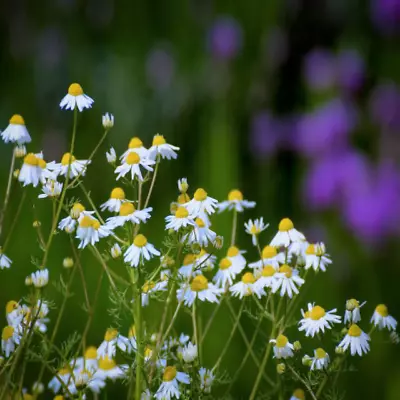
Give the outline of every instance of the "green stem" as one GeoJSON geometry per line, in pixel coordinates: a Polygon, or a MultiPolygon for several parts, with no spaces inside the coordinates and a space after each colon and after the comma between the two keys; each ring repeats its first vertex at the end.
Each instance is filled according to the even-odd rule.
{"type": "Polygon", "coordinates": [[[147,197],[143,208],[145,208],[148,206],[150,199],[154,186],[158,170],[159,162],[160,164],[159,158],[159,154],[157,157],[156,167],[155,165],[154,173],[152,179],[147,197]]]}
{"type": "Polygon", "coordinates": [[[237,228],[237,212],[235,208],[233,211],[233,220],[232,229],[231,242],[231,246],[233,246],[235,245],[235,241],[237,228]]]}
{"type": "Polygon", "coordinates": [[[0,236],[1,236],[4,218],[7,208],[11,192],[12,181],[15,162],[15,149],[14,147],[11,161],[9,174],[5,197],[2,209],[0,215],[0,236]]]}
{"type": "Polygon", "coordinates": [[[137,344],[136,361],[136,378],[135,395],[135,399],[140,399],[143,390],[142,385],[142,381],[144,365],[144,357],[143,340],[142,333],[143,333],[142,320],[141,290],[140,273],[140,268],[137,268],[136,271],[137,275],[135,284],[135,296],[134,305],[136,337],[137,344]]]}
{"type": "Polygon", "coordinates": [[[13,219],[12,224],[9,230],[8,229],[8,234],[3,246],[3,252],[6,249],[9,242],[11,238],[12,234],[17,222],[23,207],[23,205],[25,201],[27,193],[27,191],[25,190],[22,195],[17,211],[13,219]]]}

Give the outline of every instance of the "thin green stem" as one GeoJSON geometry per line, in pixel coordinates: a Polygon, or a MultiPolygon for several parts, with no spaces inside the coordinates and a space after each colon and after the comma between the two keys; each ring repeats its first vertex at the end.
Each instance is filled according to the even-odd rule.
{"type": "Polygon", "coordinates": [[[1,236],[4,218],[7,208],[11,192],[12,182],[13,178],[13,174],[15,162],[15,149],[13,149],[13,153],[11,161],[8,179],[6,190],[5,197],[2,209],[0,215],[0,236],[1,236]]]}
{"type": "Polygon", "coordinates": [[[15,227],[18,220],[24,204],[26,198],[27,192],[28,191],[24,190],[22,195],[17,211],[13,219],[10,229],[8,230],[8,234],[3,246],[3,250],[5,251],[10,240],[15,227]]]}
{"type": "Polygon", "coordinates": [[[311,387],[308,382],[299,375],[292,366],[289,363],[285,365],[287,365],[296,379],[300,381],[304,385],[311,396],[313,400],[318,400],[319,394],[320,393],[314,394],[314,393],[311,387]]]}
{"type": "Polygon", "coordinates": [[[235,244],[236,235],[237,227],[237,218],[238,214],[236,210],[237,209],[233,209],[233,220],[232,227],[231,242],[231,246],[234,246],[235,244]]]}
{"type": "Polygon", "coordinates": [[[157,160],[152,179],[147,197],[143,208],[145,208],[148,206],[151,196],[154,186],[158,170],[158,168],[160,161],[159,156],[157,156],[157,160]]]}
{"type": "Polygon", "coordinates": [[[142,335],[143,331],[142,322],[142,315],[141,292],[140,271],[140,267],[135,270],[137,276],[136,281],[132,282],[135,287],[135,295],[134,306],[136,337],[137,346],[136,359],[136,376],[135,395],[135,399],[140,399],[143,390],[143,386],[142,381],[144,370],[144,356],[143,339],[142,335]]]}

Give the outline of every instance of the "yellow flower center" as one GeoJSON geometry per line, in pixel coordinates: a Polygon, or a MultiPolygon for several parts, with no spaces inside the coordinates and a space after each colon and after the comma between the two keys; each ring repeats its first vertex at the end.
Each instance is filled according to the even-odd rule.
{"type": "Polygon", "coordinates": [[[291,277],[293,272],[291,267],[289,265],[285,264],[279,268],[279,272],[285,274],[287,278],[289,278],[291,277]]]}
{"type": "Polygon", "coordinates": [[[175,213],[175,217],[178,218],[187,218],[189,214],[188,210],[184,207],[178,207],[178,208],[175,213]]]}
{"type": "Polygon", "coordinates": [[[197,201],[204,201],[207,197],[207,193],[204,189],[200,188],[196,190],[194,194],[194,199],[197,201]]]}
{"type": "Polygon", "coordinates": [[[25,124],[24,120],[22,116],[18,114],[14,114],[9,121],[10,124],[19,125],[25,125],[25,124]]]}
{"type": "Polygon", "coordinates": [[[113,340],[117,337],[118,333],[118,331],[116,329],[110,328],[106,331],[104,338],[105,341],[109,342],[113,340]]]}
{"type": "Polygon", "coordinates": [[[163,381],[165,382],[169,382],[176,378],[177,372],[176,367],[171,366],[167,366],[164,371],[163,377],[163,381]]]}
{"type": "Polygon", "coordinates": [[[242,201],[243,199],[243,194],[238,190],[233,190],[229,192],[228,196],[228,200],[231,201],[242,201]]]}
{"type": "Polygon", "coordinates": [[[166,144],[166,141],[163,135],[160,135],[158,134],[154,136],[153,139],[152,145],[154,146],[158,146],[164,144],[166,144]]]}
{"type": "Polygon", "coordinates": [[[137,247],[144,247],[147,243],[147,239],[144,235],[140,234],[138,234],[135,238],[133,244],[137,247]]]}
{"type": "Polygon", "coordinates": [[[56,395],[53,400],[64,400],[64,396],[60,395],[56,395]]]}
{"type": "Polygon", "coordinates": [[[28,393],[24,393],[22,397],[23,400],[32,400],[34,399],[33,395],[32,395],[28,393]]]}
{"type": "Polygon", "coordinates": [[[276,272],[275,268],[273,266],[269,265],[268,265],[264,267],[261,274],[264,277],[269,277],[273,276],[276,272]]]}
{"type": "Polygon", "coordinates": [[[114,360],[110,359],[106,356],[106,357],[100,359],[99,362],[99,368],[103,370],[111,370],[115,368],[116,366],[116,364],[114,360]]]}
{"type": "Polygon", "coordinates": [[[64,166],[66,166],[73,163],[77,159],[70,153],[68,152],[64,154],[61,160],[61,164],[64,166]]]}
{"type": "Polygon", "coordinates": [[[116,199],[123,200],[125,199],[125,193],[123,189],[118,187],[115,187],[111,192],[110,198],[112,199],[116,199]]]}
{"type": "Polygon", "coordinates": [[[152,281],[149,281],[145,282],[145,283],[142,288],[142,292],[147,293],[147,292],[155,287],[155,283],[152,281]]]}
{"type": "Polygon", "coordinates": [[[130,329],[129,328],[128,336],[131,338],[136,336],[136,330],[135,325],[132,325],[130,329]]]}
{"type": "Polygon", "coordinates": [[[144,357],[146,358],[150,358],[152,354],[152,350],[148,345],[145,349],[144,353],[144,357]]]}
{"type": "Polygon", "coordinates": [[[346,309],[350,311],[354,310],[354,309],[359,307],[359,302],[355,299],[351,299],[346,302],[346,309]]]}
{"type": "Polygon", "coordinates": [[[190,201],[190,198],[188,194],[187,193],[183,193],[179,195],[177,201],[180,204],[184,204],[190,201]]]}
{"type": "Polygon", "coordinates": [[[6,307],[6,313],[8,314],[12,312],[13,311],[18,308],[18,304],[17,302],[12,300],[12,301],[7,302],[6,307]]]}
{"type": "Polygon", "coordinates": [[[127,157],[126,161],[128,165],[138,164],[140,161],[140,156],[135,152],[130,152],[127,157]]]}
{"type": "Polygon", "coordinates": [[[2,339],[5,341],[9,340],[13,335],[14,333],[14,328],[11,326],[7,326],[3,328],[2,335],[2,339]]]}
{"type": "Polygon", "coordinates": [[[228,258],[224,258],[220,261],[219,266],[219,267],[221,270],[225,270],[229,268],[232,264],[232,263],[228,258]]]}
{"type": "Polygon", "coordinates": [[[28,153],[24,158],[24,164],[27,164],[33,166],[37,166],[38,164],[38,159],[35,154],[31,153],[28,153]]]}
{"type": "Polygon", "coordinates": [[[69,367],[64,367],[66,368],[63,368],[58,371],[58,375],[62,376],[70,374],[71,371],[69,367]]]}
{"type": "Polygon", "coordinates": [[[289,218],[285,218],[281,220],[279,224],[279,231],[284,232],[286,232],[293,229],[294,227],[293,223],[289,218]]]}
{"type": "Polygon", "coordinates": [[[262,258],[265,259],[269,259],[274,257],[277,255],[277,251],[275,247],[271,246],[265,246],[262,251],[262,258]]]}
{"type": "Polygon", "coordinates": [[[130,141],[128,146],[130,149],[135,148],[139,148],[143,146],[143,142],[137,137],[133,137],[130,141]]]}
{"type": "Polygon", "coordinates": [[[200,228],[204,228],[206,225],[204,221],[202,221],[204,220],[198,217],[195,221],[197,226],[200,228]]]}
{"type": "Polygon", "coordinates": [[[303,390],[299,388],[300,389],[296,389],[293,393],[293,397],[297,398],[299,400],[305,400],[305,395],[304,390],[303,390]]]}
{"type": "Polygon", "coordinates": [[[79,223],[80,227],[85,228],[93,227],[93,224],[94,220],[90,216],[84,215],[80,221],[79,223]]]}
{"type": "Polygon", "coordinates": [[[196,258],[196,256],[197,255],[189,253],[191,254],[186,254],[183,261],[183,265],[186,266],[194,263],[194,262],[196,258]]]}
{"type": "Polygon", "coordinates": [[[73,95],[71,96],[76,96],[83,95],[83,90],[79,83],[73,83],[69,86],[68,90],[68,94],[73,95]]]}
{"type": "Polygon", "coordinates": [[[92,346],[89,346],[86,350],[84,356],[84,358],[89,360],[96,359],[97,357],[97,351],[96,347],[92,346]]]}
{"type": "Polygon", "coordinates": [[[38,158],[38,165],[41,169],[45,169],[47,165],[46,161],[40,158],[38,158]]]}
{"type": "Polygon", "coordinates": [[[318,306],[313,307],[311,311],[310,312],[310,318],[313,320],[318,320],[325,316],[325,310],[321,307],[317,305],[318,306]]]}
{"type": "Polygon", "coordinates": [[[387,317],[389,315],[387,306],[383,304],[380,304],[376,307],[375,311],[383,317],[387,317]]]}
{"type": "Polygon", "coordinates": [[[72,208],[70,214],[72,218],[76,219],[80,216],[81,212],[85,211],[85,207],[80,203],[75,203],[72,208]]]}
{"type": "Polygon", "coordinates": [[[358,325],[354,324],[352,325],[351,325],[348,331],[348,335],[353,337],[357,337],[361,336],[362,331],[359,327],[358,325]]]}
{"type": "Polygon", "coordinates": [[[315,355],[317,359],[322,359],[326,357],[326,352],[321,348],[317,348],[315,352],[315,355]]]}
{"type": "Polygon", "coordinates": [[[242,277],[242,282],[246,284],[253,284],[255,282],[255,278],[253,274],[250,272],[246,272],[242,277]]]}
{"type": "Polygon", "coordinates": [[[198,292],[204,290],[208,288],[208,280],[202,275],[198,275],[192,280],[191,287],[192,291],[194,291],[198,292]]]}
{"type": "Polygon", "coordinates": [[[306,311],[304,314],[304,318],[310,318],[310,311],[306,311]]]}
{"type": "Polygon", "coordinates": [[[288,338],[282,334],[279,334],[277,338],[276,339],[276,346],[282,348],[286,346],[288,342],[288,338]]]}
{"type": "Polygon", "coordinates": [[[315,253],[315,248],[314,244],[309,244],[306,250],[306,254],[309,255],[314,255],[315,253]]]}
{"type": "Polygon", "coordinates": [[[239,250],[236,246],[232,246],[228,249],[227,256],[230,257],[234,257],[238,255],[239,254],[239,250]]]}
{"type": "Polygon", "coordinates": [[[122,204],[121,203],[119,214],[121,216],[127,216],[135,212],[135,208],[133,204],[134,203],[126,202],[122,204]]]}
{"type": "Polygon", "coordinates": [[[260,229],[258,229],[256,225],[253,224],[250,229],[250,233],[253,235],[256,235],[260,233],[260,229]]]}

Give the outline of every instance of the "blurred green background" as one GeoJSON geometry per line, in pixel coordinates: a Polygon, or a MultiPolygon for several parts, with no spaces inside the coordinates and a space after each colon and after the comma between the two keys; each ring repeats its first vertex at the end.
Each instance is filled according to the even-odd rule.
{"type": "MultiPolygon", "coordinates": [[[[212,197],[223,200],[231,188],[240,188],[248,199],[257,201],[257,208],[239,217],[241,227],[247,218],[262,216],[271,224],[263,239],[271,239],[281,218],[288,215],[310,240],[324,240],[334,262],[325,275],[320,274],[303,301],[316,301],[327,309],[338,308],[342,315],[346,299],[353,297],[368,301],[362,310],[364,330],[369,331],[368,321],[377,303],[385,302],[394,318],[400,318],[399,281],[400,177],[397,166],[400,153],[399,91],[400,59],[398,48],[400,5],[398,0],[347,1],[253,0],[244,2],[224,1],[165,1],[61,0],[34,2],[18,0],[0,3],[0,64],[1,72],[0,125],[4,130],[12,113],[22,113],[33,140],[28,151],[44,151],[46,160],[58,160],[67,149],[73,114],[59,109],[58,104],[71,82],[78,82],[95,101],[93,109],[80,114],[75,156],[87,158],[102,134],[101,115],[107,111],[114,114],[116,123],[88,172],[86,182],[97,205],[105,201],[114,185],[114,174],[103,155],[112,144],[120,155],[132,136],[140,136],[147,146],[158,131],[181,150],[177,161],[163,162],[153,198],[154,218],[146,228],[150,241],[160,248],[163,235],[163,217],[169,213],[169,204],[177,195],[176,179],[187,176],[191,188],[204,187],[212,197]]],[[[47,237],[51,217],[50,202],[36,199],[38,191],[28,187],[28,196],[6,253],[14,262],[11,269],[0,272],[0,305],[27,294],[23,278],[33,271],[31,257],[41,258],[32,222],[38,218],[47,237]]],[[[400,391],[400,349],[386,343],[384,335],[374,335],[369,356],[353,360],[360,372],[349,372],[343,385],[347,398],[398,400],[400,391]]],[[[205,347],[205,366],[212,367],[218,350],[222,348],[231,329],[228,308],[222,307],[205,347]]],[[[73,329],[81,330],[87,318],[81,307],[84,298],[78,278],[58,338],[63,341],[73,329]]],[[[111,320],[106,311],[109,306],[106,280],[88,343],[99,344],[111,320]]],[[[49,259],[50,278],[56,279],[62,271],[62,258],[72,255],[66,235],[56,235],[49,259]]],[[[247,398],[258,370],[250,360],[235,387],[235,398],[247,398]]],[[[232,376],[246,349],[240,335],[236,334],[223,365],[232,376]]],[[[92,297],[101,267],[86,249],[81,256],[92,297]]],[[[0,145],[0,188],[4,194],[11,154],[10,145],[0,145]]],[[[5,222],[2,245],[21,199],[22,189],[15,184],[5,222]]],[[[213,218],[216,232],[229,236],[231,219],[225,215],[213,218]]],[[[238,244],[248,250],[249,261],[257,259],[248,237],[241,230],[238,244]]],[[[309,354],[313,345],[294,329],[288,337],[301,340],[309,354]]],[[[59,305],[62,298],[51,285],[45,294],[59,305]]],[[[184,315],[179,321],[181,328],[191,335],[190,318],[184,315]]],[[[241,320],[250,338],[255,323],[245,316],[241,320]]],[[[159,310],[150,307],[147,322],[150,330],[159,310]]],[[[35,371],[31,369],[27,386],[35,380],[35,371]]],[[[204,306],[205,320],[213,307],[204,306]]],[[[261,335],[256,349],[264,348],[261,335]]],[[[325,344],[333,355],[333,342],[325,344]]],[[[122,328],[127,331],[130,321],[125,320],[122,328]]],[[[111,262],[111,268],[120,268],[117,262],[111,262]]],[[[293,386],[287,386],[288,399],[293,386]]],[[[54,322],[56,310],[49,315],[54,322]]]]}

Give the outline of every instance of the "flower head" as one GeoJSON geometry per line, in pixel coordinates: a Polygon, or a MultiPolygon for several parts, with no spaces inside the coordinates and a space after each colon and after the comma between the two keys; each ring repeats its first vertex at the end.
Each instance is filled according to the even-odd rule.
{"type": "Polygon", "coordinates": [[[275,338],[277,339],[271,339],[270,342],[274,344],[273,350],[274,354],[274,358],[280,359],[281,358],[289,358],[293,356],[294,355],[293,350],[294,348],[292,344],[291,344],[286,336],[282,334],[280,334],[275,338]]]}
{"type": "Polygon", "coordinates": [[[360,329],[358,325],[352,324],[349,329],[348,332],[344,338],[337,347],[345,351],[349,348],[351,355],[355,355],[356,353],[361,357],[363,353],[367,353],[370,349],[369,343],[370,339],[369,335],[364,332],[360,329]]]}
{"type": "Polygon", "coordinates": [[[220,212],[222,212],[226,210],[235,210],[238,212],[243,212],[245,209],[250,208],[254,208],[256,204],[255,202],[244,200],[242,192],[236,189],[229,191],[228,198],[229,199],[225,201],[218,204],[219,213],[220,212]]]}
{"type": "Polygon", "coordinates": [[[263,218],[262,217],[253,221],[251,218],[247,223],[244,224],[246,229],[246,233],[252,236],[252,242],[255,247],[257,244],[258,239],[258,235],[263,231],[268,228],[269,224],[264,224],[263,218]]]}
{"type": "Polygon", "coordinates": [[[371,319],[371,323],[373,323],[377,328],[382,329],[386,328],[390,331],[391,330],[395,331],[397,326],[397,321],[390,315],[389,314],[387,306],[384,304],[379,304],[375,309],[375,310],[371,319]]]}
{"type": "Polygon", "coordinates": [[[107,130],[111,129],[114,125],[114,116],[111,114],[107,112],[102,117],[102,123],[103,127],[107,130]]]}
{"type": "Polygon", "coordinates": [[[163,158],[170,160],[171,159],[176,159],[177,155],[176,151],[180,148],[167,143],[163,135],[156,134],[153,139],[153,143],[149,150],[149,158],[152,160],[156,160],[157,156],[159,155],[163,158]]]}
{"type": "Polygon", "coordinates": [[[271,242],[271,246],[277,246],[275,247],[283,246],[288,247],[291,242],[302,241],[306,239],[303,234],[295,229],[292,221],[288,218],[285,218],[280,221],[279,225],[278,232],[275,236],[271,242]]]}
{"type": "Polygon", "coordinates": [[[27,129],[25,125],[25,121],[21,115],[15,114],[9,119],[9,124],[5,130],[1,132],[1,136],[5,143],[11,142],[20,144],[27,143],[31,142],[31,138],[27,129]]]}
{"type": "Polygon", "coordinates": [[[314,336],[321,331],[324,332],[325,328],[330,329],[332,328],[333,324],[342,322],[340,316],[333,314],[336,312],[336,308],[329,311],[325,311],[325,309],[320,306],[309,303],[308,305],[308,309],[305,313],[302,309],[303,320],[302,318],[299,322],[299,331],[305,331],[306,336],[314,336]]]}
{"type": "Polygon", "coordinates": [[[219,303],[219,296],[223,293],[223,289],[220,289],[211,283],[209,283],[207,278],[204,275],[200,274],[194,277],[190,283],[191,284],[183,283],[182,286],[177,291],[177,295],[178,301],[183,301],[186,306],[191,307],[195,300],[198,299],[201,301],[207,301],[213,303],[219,303]]]}
{"type": "Polygon", "coordinates": [[[91,108],[92,104],[93,104],[94,100],[85,94],[84,93],[82,87],[77,83],[73,83],[68,87],[68,92],[60,102],[60,109],[73,110],[77,107],[81,113],[85,108],[91,108]]]}
{"type": "Polygon", "coordinates": [[[162,382],[154,397],[159,400],[169,400],[174,397],[179,398],[181,393],[179,389],[179,384],[184,384],[188,385],[190,382],[190,378],[188,374],[181,372],[177,371],[176,367],[172,366],[167,366],[164,370],[162,382]]]}
{"type": "Polygon", "coordinates": [[[138,234],[134,239],[132,245],[128,248],[124,254],[124,261],[129,264],[133,267],[138,267],[140,263],[145,261],[143,260],[149,260],[155,256],[160,256],[160,252],[150,243],[148,241],[146,237],[142,234],[138,234]]]}

